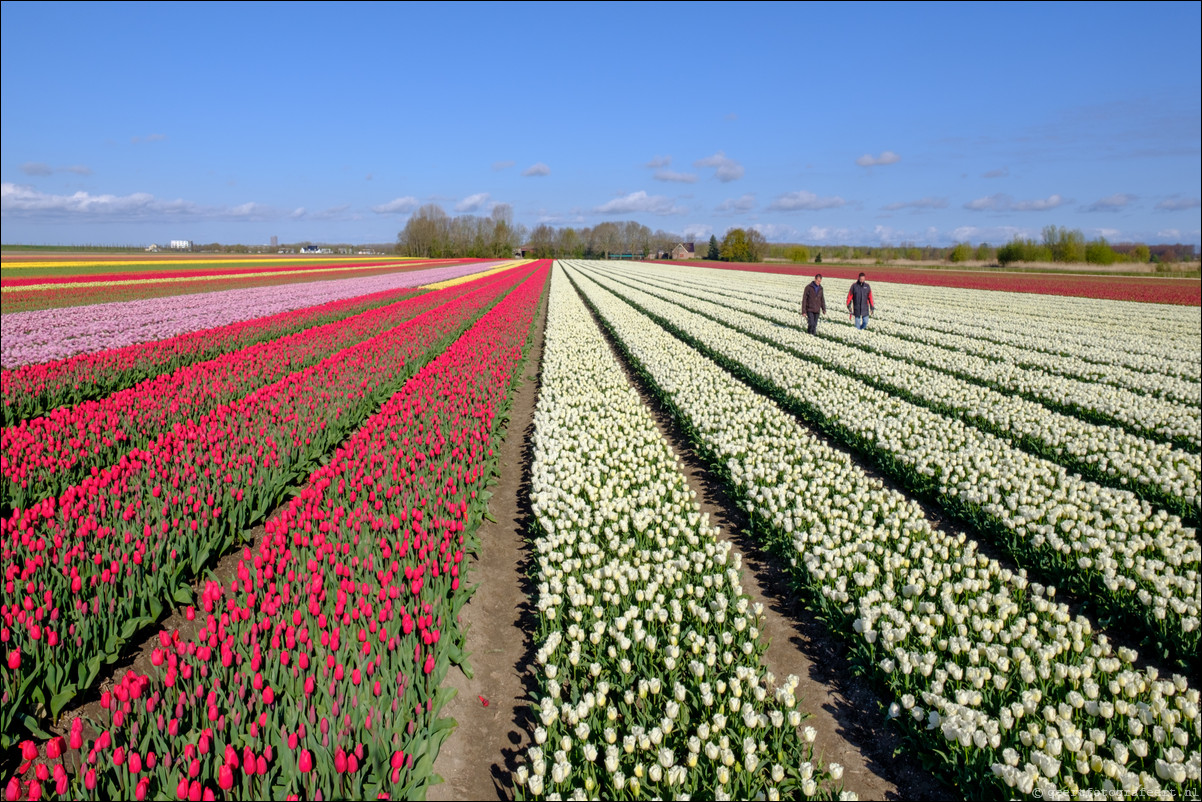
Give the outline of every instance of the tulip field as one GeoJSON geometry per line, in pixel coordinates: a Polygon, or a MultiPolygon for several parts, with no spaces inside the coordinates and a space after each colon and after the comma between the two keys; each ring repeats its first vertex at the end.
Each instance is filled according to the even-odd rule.
{"type": "Polygon", "coordinates": [[[160,269],[142,294],[139,273],[99,265],[60,282],[53,266],[4,288],[0,551],[0,781],[7,799],[423,798],[436,783],[439,753],[497,742],[496,787],[520,799],[856,799],[834,731],[817,731],[796,667],[769,658],[763,606],[748,595],[743,557],[706,513],[671,439],[687,442],[746,521],[746,541],[781,566],[787,593],[848,656],[837,672],[859,675],[876,699],[867,713],[898,734],[904,757],[965,798],[1196,798],[1202,787],[1202,545],[1202,320],[1198,307],[989,289],[907,283],[902,272],[872,284],[878,310],[862,331],[842,311],[850,280],[826,278],[828,314],[811,337],[799,312],[807,279],[784,273],[654,263],[544,260],[324,267],[295,284],[290,265],[160,269]],[[460,618],[478,586],[505,579],[475,570],[497,477],[521,474],[530,613],[521,632],[464,630],[460,618]],[[487,731],[462,732],[447,715],[452,671],[472,676],[473,653],[527,642],[522,744],[487,731]],[[521,371],[537,376],[532,418],[508,420],[521,371]],[[498,459],[505,437],[529,437],[524,465],[498,459]],[[24,291],[44,295],[13,309],[7,299],[24,291]],[[213,280],[210,291],[163,288],[213,280]]]}

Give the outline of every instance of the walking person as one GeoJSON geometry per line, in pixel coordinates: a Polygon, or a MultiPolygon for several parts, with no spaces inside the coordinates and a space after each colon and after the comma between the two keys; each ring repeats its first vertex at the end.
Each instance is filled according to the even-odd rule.
{"type": "Polygon", "coordinates": [[[865,280],[865,274],[861,271],[857,281],[851,285],[846,302],[849,315],[854,317],[854,324],[857,329],[866,329],[870,316],[875,310],[873,298],[870,286],[865,280]]]}
{"type": "Polygon", "coordinates": [[[807,332],[812,335],[816,334],[819,314],[825,315],[827,311],[822,285],[822,274],[817,274],[814,279],[805,289],[802,302],[803,311],[807,319],[807,332]]]}

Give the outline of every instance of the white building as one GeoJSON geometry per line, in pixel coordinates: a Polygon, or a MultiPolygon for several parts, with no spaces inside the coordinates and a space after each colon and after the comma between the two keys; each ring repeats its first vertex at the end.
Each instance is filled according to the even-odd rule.
{"type": "Polygon", "coordinates": [[[193,242],[189,240],[171,240],[169,246],[171,250],[191,251],[193,247],[193,242]]]}

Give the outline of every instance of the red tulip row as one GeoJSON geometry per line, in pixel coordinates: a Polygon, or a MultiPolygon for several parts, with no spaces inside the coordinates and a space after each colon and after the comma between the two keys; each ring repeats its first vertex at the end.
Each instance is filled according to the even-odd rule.
{"type": "MultiPolygon", "coordinates": [[[[455,617],[468,595],[460,590],[460,561],[485,508],[482,490],[495,463],[491,442],[550,270],[545,265],[418,374],[320,468],[290,505],[267,523],[267,533],[257,550],[246,549],[230,584],[207,583],[197,614],[203,623],[195,638],[163,631],[151,656],[154,677],[129,674],[101,702],[108,712],[95,738],[85,738],[77,719],[68,739],[54,738],[45,746],[46,763],[7,780],[8,800],[54,796],[79,799],[114,798],[199,800],[225,798],[420,798],[439,748],[453,722],[437,717],[451,691],[440,687],[451,662],[463,660],[455,617]]],[[[22,746],[27,761],[44,754],[30,741],[22,746]]]]}
{"type": "Polygon", "coordinates": [[[415,295],[415,289],[403,288],[379,292],[180,335],[162,340],[138,344],[0,371],[0,409],[4,427],[32,418],[63,406],[100,398],[143,381],[214,357],[311,327],[333,322],[415,295]]]}
{"type": "Polygon", "coordinates": [[[194,422],[181,423],[55,498],[51,497],[0,521],[0,561],[5,575],[0,613],[0,641],[19,665],[1,676],[6,702],[0,710],[0,739],[7,743],[15,736],[18,723],[36,734],[79,691],[91,687],[104,663],[113,661],[137,630],[158,620],[166,606],[191,600],[190,582],[213,557],[236,543],[245,527],[263,519],[295,481],[302,478],[403,383],[518,282],[519,276],[501,274],[481,287],[393,329],[214,411],[194,422]]]}
{"type": "Polygon", "coordinates": [[[199,419],[220,406],[233,401],[431,309],[474,290],[478,285],[469,283],[401,301],[255,345],[148,380],[104,398],[54,410],[47,415],[4,428],[0,436],[0,480],[3,484],[6,509],[25,507],[83,481],[92,468],[109,466],[132,448],[143,446],[178,423],[199,419]]]}

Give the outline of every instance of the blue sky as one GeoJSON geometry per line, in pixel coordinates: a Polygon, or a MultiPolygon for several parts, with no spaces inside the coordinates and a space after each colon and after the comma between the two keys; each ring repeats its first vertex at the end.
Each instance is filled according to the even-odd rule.
{"type": "Polygon", "coordinates": [[[867,244],[1003,242],[1055,223],[1114,240],[1199,243],[1202,238],[1201,3],[1066,4],[386,4],[2,4],[0,166],[4,242],[133,244],[174,239],[252,243],[306,241],[391,242],[417,204],[438,202],[449,212],[487,214],[494,203],[510,203],[518,223],[582,226],[626,218],[701,240],[735,226],[758,227],[772,241],[867,244]]]}

